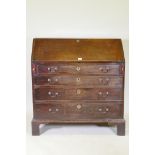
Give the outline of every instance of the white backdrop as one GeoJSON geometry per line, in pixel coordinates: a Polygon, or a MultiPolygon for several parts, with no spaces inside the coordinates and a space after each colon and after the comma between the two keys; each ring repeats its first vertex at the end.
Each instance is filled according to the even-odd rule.
{"type": "MultiPolygon", "coordinates": [[[[27,110],[32,112],[32,102],[31,79],[31,72],[30,68],[32,43],[32,39],[35,37],[61,37],[66,38],[64,37],[71,38],[119,38],[123,39],[123,44],[125,52],[126,60],[126,73],[128,73],[128,13],[128,0],[27,0],[27,24],[26,22],[27,30],[27,51],[26,49],[27,57],[27,110]]],[[[128,74],[126,77],[126,82],[125,86],[126,90],[125,97],[125,111],[128,112],[128,74]]]]}
{"type": "Polygon", "coordinates": [[[59,155],[63,154],[88,155],[86,154],[93,155],[97,154],[100,155],[106,154],[111,155],[115,154],[124,155],[128,155],[128,85],[128,0],[27,0],[27,70],[27,152],[29,155],[40,154],[40,155],[44,154],[48,155],[53,154],[59,155]],[[110,129],[111,128],[103,127],[102,128],[95,126],[86,126],[83,128],[79,126],[48,126],[44,127],[45,133],[38,138],[31,136],[31,128],[30,123],[32,119],[32,105],[31,68],[30,64],[31,58],[32,40],[34,37],[67,38],[121,38],[123,42],[126,60],[126,70],[125,93],[125,105],[126,131],[126,137],[121,137],[114,135],[117,134],[110,129]]]}

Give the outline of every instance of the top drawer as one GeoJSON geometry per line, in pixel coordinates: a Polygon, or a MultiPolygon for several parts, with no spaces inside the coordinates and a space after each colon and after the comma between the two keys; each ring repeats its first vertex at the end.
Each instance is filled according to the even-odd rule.
{"type": "Polygon", "coordinates": [[[51,63],[48,62],[44,63],[33,63],[32,66],[32,71],[34,75],[37,74],[64,74],[62,73],[67,74],[92,74],[116,75],[120,75],[124,73],[124,65],[121,63],[51,63]]]}

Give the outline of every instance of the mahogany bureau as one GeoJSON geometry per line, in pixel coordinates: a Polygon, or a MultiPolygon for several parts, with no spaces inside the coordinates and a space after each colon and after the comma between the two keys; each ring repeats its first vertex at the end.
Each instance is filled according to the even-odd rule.
{"type": "Polygon", "coordinates": [[[39,135],[40,133],[39,128],[40,124],[63,124],[76,123],[81,124],[85,123],[90,124],[105,125],[109,125],[111,126],[116,125],[117,129],[117,135],[125,135],[125,121],[123,117],[124,113],[124,84],[125,62],[122,44],[120,39],[45,39],[37,38],[33,40],[32,59],[32,78],[33,100],[33,110],[32,131],[32,135],[39,135]]]}

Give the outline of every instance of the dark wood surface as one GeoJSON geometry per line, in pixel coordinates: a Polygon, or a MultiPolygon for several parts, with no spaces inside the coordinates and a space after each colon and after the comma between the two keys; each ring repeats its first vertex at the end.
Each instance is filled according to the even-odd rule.
{"type": "Polygon", "coordinates": [[[33,40],[33,48],[32,59],[38,61],[42,61],[40,60],[47,61],[78,61],[78,58],[82,58],[83,61],[124,61],[124,57],[122,44],[120,39],[47,39],[49,38],[45,39],[42,38],[38,39],[37,38],[33,40]]]}
{"type": "Polygon", "coordinates": [[[34,39],[33,43],[32,60],[32,78],[33,100],[33,111],[34,113],[32,123],[32,135],[39,135],[39,124],[56,123],[90,123],[101,124],[106,123],[110,125],[117,125],[117,135],[125,135],[125,122],[123,117],[124,113],[124,85],[125,63],[121,39],[34,39]]]}
{"type": "Polygon", "coordinates": [[[59,62],[55,63],[51,62],[47,61],[49,62],[33,62],[33,70],[35,74],[43,74],[41,75],[48,74],[79,74],[77,75],[84,74],[91,74],[110,75],[119,75],[125,73],[123,72],[124,68],[124,64],[122,63],[93,63],[95,62],[89,63],[88,62],[86,63],[81,62],[75,63],[68,63],[70,62],[62,63],[59,62]]]}
{"type": "Polygon", "coordinates": [[[95,85],[99,87],[122,87],[123,77],[121,76],[99,76],[93,75],[95,76],[87,75],[60,75],[47,75],[43,76],[35,76],[33,80],[35,85],[53,86],[56,85],[60,86],[60,85],[64,86],[68,86],[69,84],[73,86],[77,86],[93,87],[95,85]]]}
{"type": "Polygon", "coordinates": [[[35,119],[50,119],[50,118],[59,120],[63,121],[64,120],[66,121],[71,119],[74,120],[85,120],[89,118],[90,119],[98,119],[111,118],[115,118],[119,119],[122,118],[122,108],[121,104],[115,104],[115,102],[107,102],[109,103],[104,102],[102,103],[94,102],[90,104],[90,103],[81,102],[81,103],[72,102],[69,104],[58,103],[44,104],[36,104],[34,114],[35,112],[35,119]]]}
{"type": "Polygon", "coordinates": [[[56,87],[52,88],[48,86],[46,87],[36,88],[35,91],[35,99],[38,100],[107,100],[121,100],[123,99],[122,88],[81,88],[75,87],[77,88],[66,87],[58,88],[56,87]]]}

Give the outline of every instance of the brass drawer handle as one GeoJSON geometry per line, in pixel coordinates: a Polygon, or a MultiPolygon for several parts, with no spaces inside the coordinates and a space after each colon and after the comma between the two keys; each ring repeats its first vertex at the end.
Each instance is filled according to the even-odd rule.
{"type": "Polygon", "coordinates": [[[51,95],[52,94],[49,90],[48,94],[51,95]]]}
{"type": "Polygon", "coordinates": [[[109,108],[108,108],[105,109],[107,113],[109,110],[109,108]]]}
{"type": "Polygon", "coordinates": [[[49,67],[47,68],[49,72],[54,72],[58,70],[58,69],[57,65],[56,67],[49,67]]]}
{"type": "Polygon", "coordinates": [[[109,94],[108,90],[106,93],[104,93],[100,91],[98,94],[103,97],[107,97],[109,94]]]}
{"type": "Polygon", "coordinates": [[[57,107],[55,111],[58,112],[59,110],[57,107]]]}
{"type": "Polygon", "coordinates": [[[101,112],[102,110],[102,108],[100,108],[97,110],[101,112]]]}
{"type": "Polygon", "coordinates": [[[51,82],[51,80],[52,79],[48,78],[48,82],[51,82]]]}
{"type": "Polygon", "coordinates": [[[104,78],[99,78],[100,83],[102,83],[104,85],[108,85],[110,81],[110,79],[109,78],[103,79],[104,78]]]}
{"type": "Polygon", "coordinates": [[[101,112],[105,113],[109,111],[109,108],[105,108],[105,110],[104,112],[102,108],[99,108],[98,111],[101,112]]]}
{"type": "MultiPolygon", "coordinates": [[[[52,109],[50,108],[47,110],[50,112],[52,112],[52,109]]],[[[57,108],[54,110],[57,112],[60,110],[57,108]]]]}
{"type": "Polygon", "coordinates": [[[58,82],[58,78],[55,78],[55,82],[58,82]]]}
{"type": "MultiPolygon", "coordinates": [[[[49,77],[47,81],[50,83],[52,82],[52,79],[50,78],[49,77]]],[[[59,82],[58,81],[57,77],[56,79],[54,79],[55,82],[59,82]]]]}
{"type": "Polygon", "coordinates": [[[50,108],[47,110],[50,112],[53,110],[50,108]]]}
{"type": "Polygon", "coordinates": [[[104,73],[108,73],[110,69],[109,67],[104,67],[106,68],[101,67],[98,69],[104,73]]]}
{"type": "Polygon", "coordinates": [[[58,94],[60,93],[56,92],[55,95],[58,96],[58,94]]]}
{"type": "Polygon", "coordinates": [[[48,94],[49,95],[52,97],[55,97],[59,95],[59,93],[57,92],[54,93],[54,92],[49,91],[48,94]]]}

